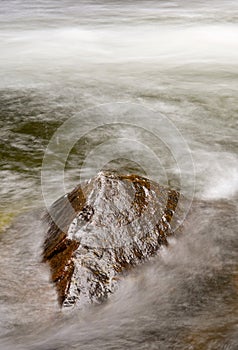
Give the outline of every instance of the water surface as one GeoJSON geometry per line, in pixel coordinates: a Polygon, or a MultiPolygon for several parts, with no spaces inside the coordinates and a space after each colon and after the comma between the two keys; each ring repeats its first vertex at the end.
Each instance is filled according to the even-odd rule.
{"type": "MultiPolygon", "coordinates": [[[[237,1],[127,1],[64,1],[42,0],[35,3],[28,1],[2,0],[0,15],[0,157],[1,161],[0,248],[0,323],[0,349],[228,349],[235,350],[238,344],[237,313],[238,270],[237,259],[237,198],[238,182],[237,143],[238,13],[237,1]],[[79,181],[79,177],[88,178],[103,161],[126,172],[135,172],[150,176],[160,183],[180,187],[183,175],[182,191],[196,203],[194,211],[182,237],[171,241],[169,249],[164,249],[149,263],[126,277],[118,291],[107,303],[71,314],[61,312],[58,308],[54,288],[50,283],[48,268],[40,263],[40,249],[43,239],[43,229],[39,216],[45,204],[42,197],[41,180],[42,161],[47,145],[60,126],[70,118],[78,114],[83,125],[94,125],[102,103],[106,112],[102,120],[120,115],[123,102],[127,107],[128,122],[136,121],[135,106],[144,118],[143,130],[119,124],[115,127],[103,125],[80,139],[71,150],[65,166],[65,187],[70,191],[79,181]],[[157,121],[150,116],[162,114],[181,132],[195,166],[178,168],[179,158],[160,140],[172,137],[168,129],[161,129],[161,134],[156,131],[154,136],[148,133],[149,126],[157,130],[157,121]],[[132,135],[138,142],[131,142],[132,135]],[[116,157],[114,150],[120,151],[116,157]]],[[[52,171],[51,179],[54,186],[60,186],[58,174],[52,171]]],[[[53,200],[57,194],[49,187],[49,200],[53,200]]],[[[60,147],[56,151],[60,164],[62,160],[60,147]]],[[[66,132],[65,139],[71,138],[66,132]]]]}

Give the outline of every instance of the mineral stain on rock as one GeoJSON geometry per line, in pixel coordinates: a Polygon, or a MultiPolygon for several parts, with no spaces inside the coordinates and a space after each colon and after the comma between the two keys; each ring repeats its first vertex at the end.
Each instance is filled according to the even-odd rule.
{"type": "Polygon", "coordinates": [[[75,306],[79,308],[86,304],[94,302],[100,302],[108,297],[117,288],[119,277],[134,266],[138,265],[156,253],[162,244],[167,244],[167,237],[173,234],[180,223],[181,216],[178,203],[180,195],[178,191],[163,187],[158,184],[143,177],[135,175],[122,175],[111,172],[100,172],[97,176],[82,185],[76,187],[73,191],[56,201],[51,207],[45,218],[47,222],[48,228],[43,249],[43,261],[48,262],[50,266],[52,279],[57,289],[60,305],[64,307],[75,306]]]}

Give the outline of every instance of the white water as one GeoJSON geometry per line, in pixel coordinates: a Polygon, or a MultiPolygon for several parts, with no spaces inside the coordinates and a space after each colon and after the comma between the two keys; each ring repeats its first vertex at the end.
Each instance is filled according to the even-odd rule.
{"type": "MultiPolygon", "coordinates": [[[[238,343],[237,316],[237,210],[238,172],[237,151],[238,1],[136,1],[132,2],[106,1],[28,1],[0,0],[0,72],[1,172],[1,213],[28,210],[26,214],[15,219],[14,225],[0,235],[0,349],[176,349],[236,349],[238,343]],[[116,158],[116,151],[128,161],[123,163],[125,170],[151,174],[157,181],[182,187],[183,192],[192,197],[193,183],[193,166],[188,166],[186,157],[192,153],[195,175],[195,200],[206,203],[197,208],[183,237],[171,241],[170,249],[165,249],[152,263],[138,269],[123,281],[120,289],[106,304],[91,308],[82,313],[64,314],[57,308],[55,291],[49,281],[49,270],[40,263],[40,248],[43,238],[43,230],[39,221],[32,213],[32,208],[43,207],[40,178],[41,163],[49,140],[63,122],[79,112],[82,124],[94,126],[102,104],[109,103],[103,121],[121,113],[120,102],[126,102],[128,107],[128,121],[136,123],[134,104],[144,119],[143,132],[136,128],[132,131],[123,127],[111,131],[105,127],[93,132],[75,148],[68,158],[65,175],[67,189],[71,189],[79,182],[79,164],[87,164],[81,171],[81,177],[89,177],[98,166],[116,158]],[[183,148],[182,138],[177,138],[179,153],[162,143],[173,134],[163,127],[158,134],[158,123],[152,116],[161,113],[173,124],[173,130],[178,129],[187,143],[189,152],[183,148]],[[149,128],[155,129],[155,135],[147,134],[149,128]],[[142,112],[148,108],[155,112],[142,112]],[[100,150],[100,139],[104,142],[100,150]]],[[[52,184],[60,187],[58,175],[53,172],[52,184]]],[[[56,150],[60,161],[63,147],[56,150]]]]}

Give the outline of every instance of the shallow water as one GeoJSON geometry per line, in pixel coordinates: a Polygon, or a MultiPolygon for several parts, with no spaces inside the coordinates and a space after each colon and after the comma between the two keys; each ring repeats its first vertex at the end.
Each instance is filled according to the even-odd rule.
{"type": "Polygon", "coordinates": [[[1,171],[0,238],[0,323],[0,349],[206,349],[236,349],[238,342],[238,314],[237,205],[238,177],[237,148],[238,6],[236,1],[137,1],[124,3],[117,1],[39,1],[33,4],[28,1],[2,1],[0,15],[0,144],[1,171]],[[136,172],[181,190],[193,204],[183,236],[172,240],[169,248],[163,249],[151,262],[137,269],[123,281],[117,293],[105,304],[92,307],[81,312],[65,313],[58,309],[55,292],[49,281],[48,267],[41,264],[40,250],[44,229],[39,218],[42,209],[66,190],[70,190],[82,179],[88,178],[104,167],[118,168],[124,172],[136,172]],[[42,161],[45,153],[46,157],[42,172],[42,161]]]}

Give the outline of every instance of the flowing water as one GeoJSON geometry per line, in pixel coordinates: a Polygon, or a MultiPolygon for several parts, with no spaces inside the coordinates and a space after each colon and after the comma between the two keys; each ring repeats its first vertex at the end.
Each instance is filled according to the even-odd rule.
{"type": "Polygon", "coordinates": [[[0,153],[1,157],[0,252],[0,349],[36,349],[40,350],[69,349],[238,349],[238,267],[237,218],[238,165],[237,158],[238,3],[234,0],[129,1],[23,0],[0,0],[0,153]],[[63,187],[61,176],[63,168],[66,190],[70,190],[79,182],[79,178],[89,178],[104,166],[110,166],[125,172],[135,172],[180,189],[193,203],[183,235],[171,240],[169,248],[164,248],[149,263],[137,268],[122,281],[118,291],[104,304],[93,306],[81,311],[64,312],[58,308],[55,291],[49,280],[48,266],[41,264],[41,246],[44,235],[40,215],[44,207],[58,197],[63,187]],[[42,172],[42,162],[47,146],[52,139],[51,146],[42,172]]]}

